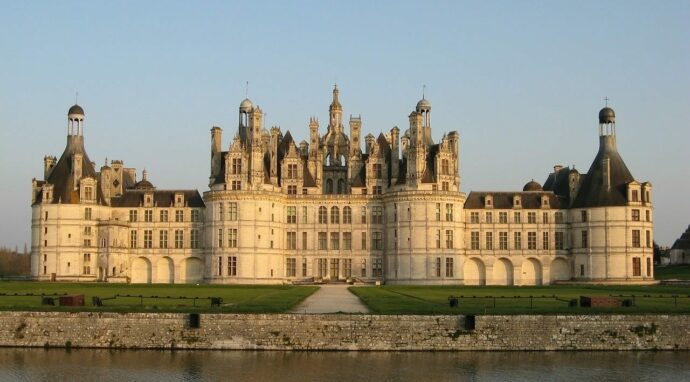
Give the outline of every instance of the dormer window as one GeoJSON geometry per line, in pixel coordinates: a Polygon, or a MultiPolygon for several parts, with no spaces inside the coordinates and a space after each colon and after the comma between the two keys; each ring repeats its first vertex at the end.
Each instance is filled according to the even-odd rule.
{"type": "Polygon", "coordinates": [[[184,206],[184,201],[185,203],[184,196],[182,193],[175,193],[174,196],[174,203],[176,207],[180,207],[184,206]]]}
{"type": "Polygon", "coordinates": [[[493,208],[493,199],[492,195],[486,195],[484,200],[485,208],[493,208]]]}
{"type": "Polygon", "coordinates": [[[513,207],[516,208],[520,208],[521,206],[521,198],[519,195],[515,195],[513,198],[513,207]]]}
{"type": "Polygon", "coordinates": [[[147,207],[152,207],[154,203],[153,193],[145,193],[144,198],[144,206],[147,207]]]}
{"type": "Polygon", "coordinates": [[[548,196],[544,195],[542,197],[542,207],[547,208],[549,207],[549,200],[548,196]]]}
{"type": "Polygon", "coordinates": [[[639,194],[638,190],[632,190],[631,193],[631,201],[634,202],[639,202],[639,194]]]}

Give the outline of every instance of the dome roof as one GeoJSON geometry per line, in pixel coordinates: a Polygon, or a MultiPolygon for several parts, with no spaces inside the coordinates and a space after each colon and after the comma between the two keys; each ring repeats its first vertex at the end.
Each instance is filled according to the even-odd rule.
{"type": "Polygon", "coordinates": [[[145,179],[138,182],[134,185],[134,189],[139,190],[151,190],[155,189],[155,188],[151,182],[145,179]]]}
{"type": "Polygon", "coordinates": [[[429,101],[424,98],[418,102],[416,106],[416,111],[419,112],[423,110],[425,111],[429,111],[431,109],[431,105],[429,101]]]}
{"type": "Polygon", "coordinates": [[[529,181],[531,182],[526,183],[524,187],[523,186],[523,191],[528,191],[526,192],[533,191],[543,191],[543,189],[541,185],[533,180],[529,181]]]}
{"type": "Polygon", "coordinates": [[[239,107],[241,111],[251,111],[252,107],[253,109],[253,104],[251,100],[247,98],[245,98],[241,103],[239,107]]]}
{"type": "Polygon", "coordinates": [[[84,115],[84,111],[82,107],[77,104],[74,104],[68,111],[68,115],[69,115],[75,114],[84,115]]]}
{"type": "Polygon", "coordinates": [[[613,109],[609,107],[605,107],[600,110],[599,115],[599,123],[602,124],[611,123],[615,123],[615,113],[613,109]]]}

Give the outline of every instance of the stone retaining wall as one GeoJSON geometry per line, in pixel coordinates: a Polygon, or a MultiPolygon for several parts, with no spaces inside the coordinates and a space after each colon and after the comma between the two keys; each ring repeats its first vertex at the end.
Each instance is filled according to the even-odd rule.
{"type": "Polygon", "coordinates": [[[472,350],[626,350],[679,349],[690,350],[690,315],[554,315],[476,316],[473,330],[470,319],[463,316],[351,315],[338,314],[316,315],[288,314],[200,314],[199,328],[190,328],[190,314],[154,313],[128,313],[0,312],[0,346],[127,348],[222,349],[244,350],[253,349],[276,350],[391,350],[396,351],[419,350],[447,351],[472,350]]]}

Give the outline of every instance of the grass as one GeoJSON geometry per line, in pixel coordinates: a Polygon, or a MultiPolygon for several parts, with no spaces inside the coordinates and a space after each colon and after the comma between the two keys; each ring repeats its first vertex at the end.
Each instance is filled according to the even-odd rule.
{"type": "Polygon", "coordinates": [[[8,296],[0,296],[0,310],[70,311],[149,312],[153,311],[164,312],[255,313],[276,313],[287,312],[319,288],[311,286],[264,285],[192,285],[188,284],[174,285],[139,284],[68,283],[20,281],[0,281],[0,293],[11,294],[32,293],[37,296],[24,297],[8,296]],[[42,306],[40,294],[85,294],[85,307],[76,307],[42,306]],[[115,295],[129,295],[138,297],[121,297],[103,301],[104,306],[100,307],[91,306],[92,297],[108,298],[115,295]],[[209,297],[221,297],[224,303],[219,307],[211,307],[209,297]],[[145,296],[174,297],[189,297],[186,299],[140,298],[139,295],[145,296]],[[188,298],[199,297],[196,301],[188,298]]]}
{"type": "Polygon", "coordinates": [[[462,286],[397,286],[387,285],[378,287],[351,287],[350,290],[360,298],[369,308],[372,313],[383,314],[559,314],[589,314],[608,313],[627,314],[650,313],[690,313],[690,288],[686,287],[657,285],[649,286],[562,286],[518,287],[482,286],[478,287],[462,286]],[[610,296],[611,294],[621,299],[631,299],[630,295],[635,295],[635,306],[615,308],[595,308],[569,307],[568,302],[581,296],[610,296]],[[458,307],[450,307],[447,298],[451,296],[461,296],[458,307]],[[675,301],[673,295],[679,296],[675,301]]]}
{"type": "Polygon", "coordinates": [[[679,265],[659,266],[655,267],[655,278],[661,280],[669,279],[690,280],[690,264],[682,264],[684,265],[679,265]]]}

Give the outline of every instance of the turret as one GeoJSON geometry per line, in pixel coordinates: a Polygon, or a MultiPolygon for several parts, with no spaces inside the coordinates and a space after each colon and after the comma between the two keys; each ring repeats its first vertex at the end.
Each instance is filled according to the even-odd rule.
{"type": "Polygon", "coordinates": [[[214,126],[211,130],[211,183],[219,175],[221,170],[222,144],[222,130],[220,127],[214,126]]]}
{"type": "Polygon", "coordinates": [[[390,130],[391,140],[391,152],[390,156],[391,174],[391,186],[394,185],[397,180],[399,169],[399,129],[396,125],[390,130]]]}
{"type": "Polygon", "coordinates": [[[339,91],[336,84],[334,85],[333,94],[333,99],[331,104],[329,108],[329,124],[328,131],[334,130],[337,132],[342,132],[342,106],[339,101],[339,91]]]}
{"type": "Polygon", "coordinates": [[[44,179],[48,179],[49,176],[55,166],[57,159],[56,157],[50,155],[46,155],[45,157],[44,155],[44,179]]]}

